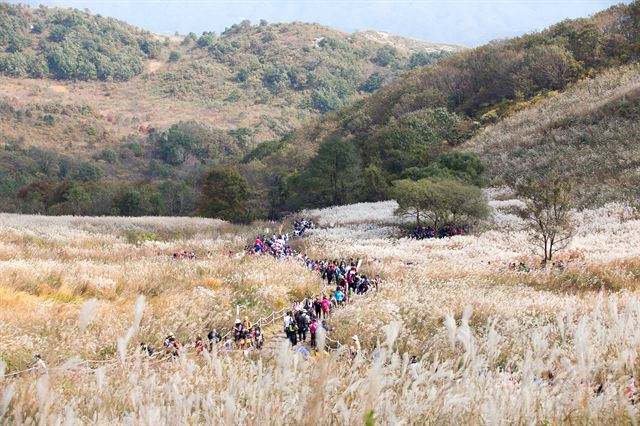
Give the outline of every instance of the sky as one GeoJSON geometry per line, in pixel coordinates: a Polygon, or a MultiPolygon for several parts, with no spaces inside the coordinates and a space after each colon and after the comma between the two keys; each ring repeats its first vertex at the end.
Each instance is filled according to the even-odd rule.
{"type": "Polygon", "coordinates": [[[456,44],[473,47],[498,39],[516,36],[541,29],[567,18],[585,17],[618,3],[631,1],[590,0],[357,0],[147,0],[9,0],[14,3],[78,8],[117,18],[150,31],[165,34],[213,31],[220,33],[227,27],[246,19],[256,23],[262,18],[271,23],[297,21],[318,23],[348,32],[371,29],[386,31],[426,41],[456,44]]]}

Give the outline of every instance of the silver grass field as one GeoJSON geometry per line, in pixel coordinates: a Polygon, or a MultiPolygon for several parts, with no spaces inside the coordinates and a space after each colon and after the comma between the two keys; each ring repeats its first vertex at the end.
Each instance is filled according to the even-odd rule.
{"type": "Polygon", "coordinates": [[[345,344],[357,333],[365,351],[352,361],[345,346],[306,357],[290,349],[285,341],[270,345],[268,340],[283,332],[279,323],[267,329],[267,344],[261,353],[228,352],[221,344],[202,356],[190,351],[197,336],[205,336],[211,324],[228,331],[240,305],[240,314],[256,320],[322,289],[321,279],[295,261],[279,261],[266,257],[241,256],[243,247],[258,234],[276,232],[280,224],[264,222],[245,227],[214,220],[178,218],[101,218],[0,215],[0,423],[11,425],[62,425],[361,424],[372,421],[376,424],[638,424],[637,383],[639,377],[640,317],[640,221],[635,211],[619,203],[576,213],[578,230],[570,246],[558,254],[566,268],[540,270],[529,238],[514,210],[520,202],[501,189],[486,191],[493,209],[491,219],[477,227],[471,235],[422,242],[399,237],[393,202],[363,204],[303,212],[301,216],[312,217],[320,226],[296,244],[314,258],[363,258],[364,274],[381,276],[384,282],[378,291],[358,297],[332,315],[330,338],[345,344]],[[140,341],[160,348],[163,337],[172,331],[188,349],[176,362],[149,357],[138,351],[140,341]],[[34,353],[41,353],[48,372],[33,370],[14,374],[31,367],[34,353]],[[197,260],[174,259],[171,254],[181,249],[197,252],[197,260]],[[508,265],[521,261],[534,268],[528,273],[515,272],[508,265]]]}

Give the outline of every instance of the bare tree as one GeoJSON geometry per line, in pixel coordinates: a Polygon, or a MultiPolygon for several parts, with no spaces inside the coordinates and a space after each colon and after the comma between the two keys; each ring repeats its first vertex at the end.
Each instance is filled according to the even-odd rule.
{"type": "Polygon", "coordinates": [[[531,178],[518,185],[517,190],[518,195],[524,199],[526,206],[521,213],[527,224],[536,248],[542,250],[543,266],[547,264],[556,252],[567,247],[574,234],[574,227],[572,210],[574,206],[573,183],[554,172],[541,178],[531,178]]]}

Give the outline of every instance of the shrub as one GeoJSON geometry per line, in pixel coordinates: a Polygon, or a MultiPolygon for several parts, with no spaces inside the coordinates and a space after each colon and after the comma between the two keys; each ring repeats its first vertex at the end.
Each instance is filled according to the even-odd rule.
{"type": "Polygon", "coordinates": [[[180,59],[180,55],[179,52],[175,51],[171,51],[169,55],[169,61],[172,62],[176,62],[180,59]]]}
{"type": "Polygon", "coordinates": [[[381,87],[385,80],[385,76],[380,72],[376,71],[369,76],[365,82],[361,85],[360,90],[366,92],[373,92],[381,87]]]}
{"type": "Polygon", "coordinates": [[[103,175],[103,171],[100,166],[91,163],[85,162],[73,173],[73,178],[81,181],[86,182],[97,181],[101,179],[103,175]]]}

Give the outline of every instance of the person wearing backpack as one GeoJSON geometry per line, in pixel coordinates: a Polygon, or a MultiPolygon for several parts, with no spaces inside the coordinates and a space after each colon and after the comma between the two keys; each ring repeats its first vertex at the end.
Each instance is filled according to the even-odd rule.
{"type": "Polygon", "coordinates": [[[288,331],[289,339],[292,345],[292,346],[296,346],[298,342],[297,339],[297,325],[296,321],[293,319],[289,322],[288,331]]]}
{"type": "Polygon", "coordinates": [[[289,310],[283,319],[285,333],[287,337],[287,339],[291,340],[290,331],[290,324],[295,320],[292,318],[292,314],[289,310]]]}
{"type": "Polygon", "coordinates": [[[309,319],[305,312],[301,311],[299,316],[297,318],[298,336],[298,340],[301,341],[305,342],[309,325],[309,319]]]}
{"type": "Polygon", "coordinates": [[[256,349],[260,350],[262,348],[264,340],[264,337],[259,326],[255,325],[254,337],[253,335],[256,349]]]}
{"type": "Polygon", "coordinates": [[[320,300],[319,296],[316,296],[316,297],[313,303],[313,307],[315,312],[315,315],[317,319],[320,319],[322,311],[322,303],[320,300]]]}
{"type": "Polygon", "coordinates": [[[243,323],[242,321],[243,331],[243,338],[242,345],[243,349],[245,349],[250,346],[252,345],[252,338],[251,338],[253,331],[253,325],[249,319],[248,317],[245,317],[243,323]]]}

